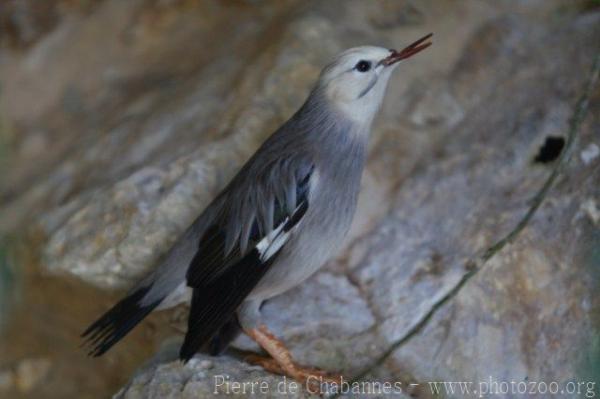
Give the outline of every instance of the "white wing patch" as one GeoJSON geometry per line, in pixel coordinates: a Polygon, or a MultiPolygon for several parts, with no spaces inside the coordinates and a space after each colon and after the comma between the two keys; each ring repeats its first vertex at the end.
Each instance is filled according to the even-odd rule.
{"type": "Polygon", "coordinates": [[[290,218],[287,216],[277,228],[273,230],[256,245],[261,261],[265,262],[281,249],[281,248],[287,241],[289,237],[289,232],[283,232],[284,227],[290,218]]]}
{"type": "Polygon", "coordinates": [[[296,214],[303,205],[299,205],[291,216],[287,216],[281,223],[259,242],[256,246],[261,262],[266,262],[281,249],[288,240],[291,232],[290,228],[291,226],[286,227],[295,214],[296,214]]]}

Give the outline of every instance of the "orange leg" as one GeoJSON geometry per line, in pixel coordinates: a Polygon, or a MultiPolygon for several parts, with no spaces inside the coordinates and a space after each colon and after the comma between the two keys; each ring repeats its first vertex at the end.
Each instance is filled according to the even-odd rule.
{"type": "Polygon", "coordinates": [[[318,369],[301,366],[295,363],[290,352],[281,341],[277,338],[263,325],[256,328],[250,329],[245,332],[249,336],[271,356],[271,359],[256,355],[247,356],[247,360],[252,363],[259,365],[268,371],[278,374],[288,376],[300,382],[306,386],[310,386],[312,393],[319,389],[321,383],[332,383],[341,384],[342,376],[335,376],[318,369]]]}

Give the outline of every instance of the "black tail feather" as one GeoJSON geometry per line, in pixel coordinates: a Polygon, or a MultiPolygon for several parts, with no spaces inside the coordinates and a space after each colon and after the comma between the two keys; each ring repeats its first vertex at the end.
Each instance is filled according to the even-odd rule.
{"type": "Polygon", "coordinates": [[[149,290],[151,286],[138,289],[119,302],[84,331],[81,336],[86,339],[86,342],[91,348],[88,355],[95,357],[101,356],[120,340],[154,309],[165,298],[161,298],[147,305],[142,306],[139,304],[149,290]]]}

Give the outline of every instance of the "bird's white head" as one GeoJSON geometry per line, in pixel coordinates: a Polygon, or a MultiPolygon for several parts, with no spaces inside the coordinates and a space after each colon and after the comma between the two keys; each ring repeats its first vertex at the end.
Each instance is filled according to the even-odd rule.
{"type": "Polygon", "coordinates": [[[404,60],[426,48],[432,43],[427,40],[433,35],[429,34],[400,51],[372,46],[365,46],[349,49],[342,53],[322,71],[318,85],[323,91],[329,103],[334,106],[355,122],[366,126],[370,125],[382,102],[391,72],[399,65],[400,61],[404,60]]]}

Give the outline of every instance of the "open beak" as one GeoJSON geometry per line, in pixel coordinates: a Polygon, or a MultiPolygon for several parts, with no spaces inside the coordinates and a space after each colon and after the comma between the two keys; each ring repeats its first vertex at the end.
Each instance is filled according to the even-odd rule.
{"type": "Polygon", "coordinates": [[[427,41],[432,37],[433,33],[430,33],[406,47],[400,51],[392,50],[390,55],[384,59],[379,62],[385,66],[389,66],[412,56],[430,46],[433,42],[427,41]]]}

